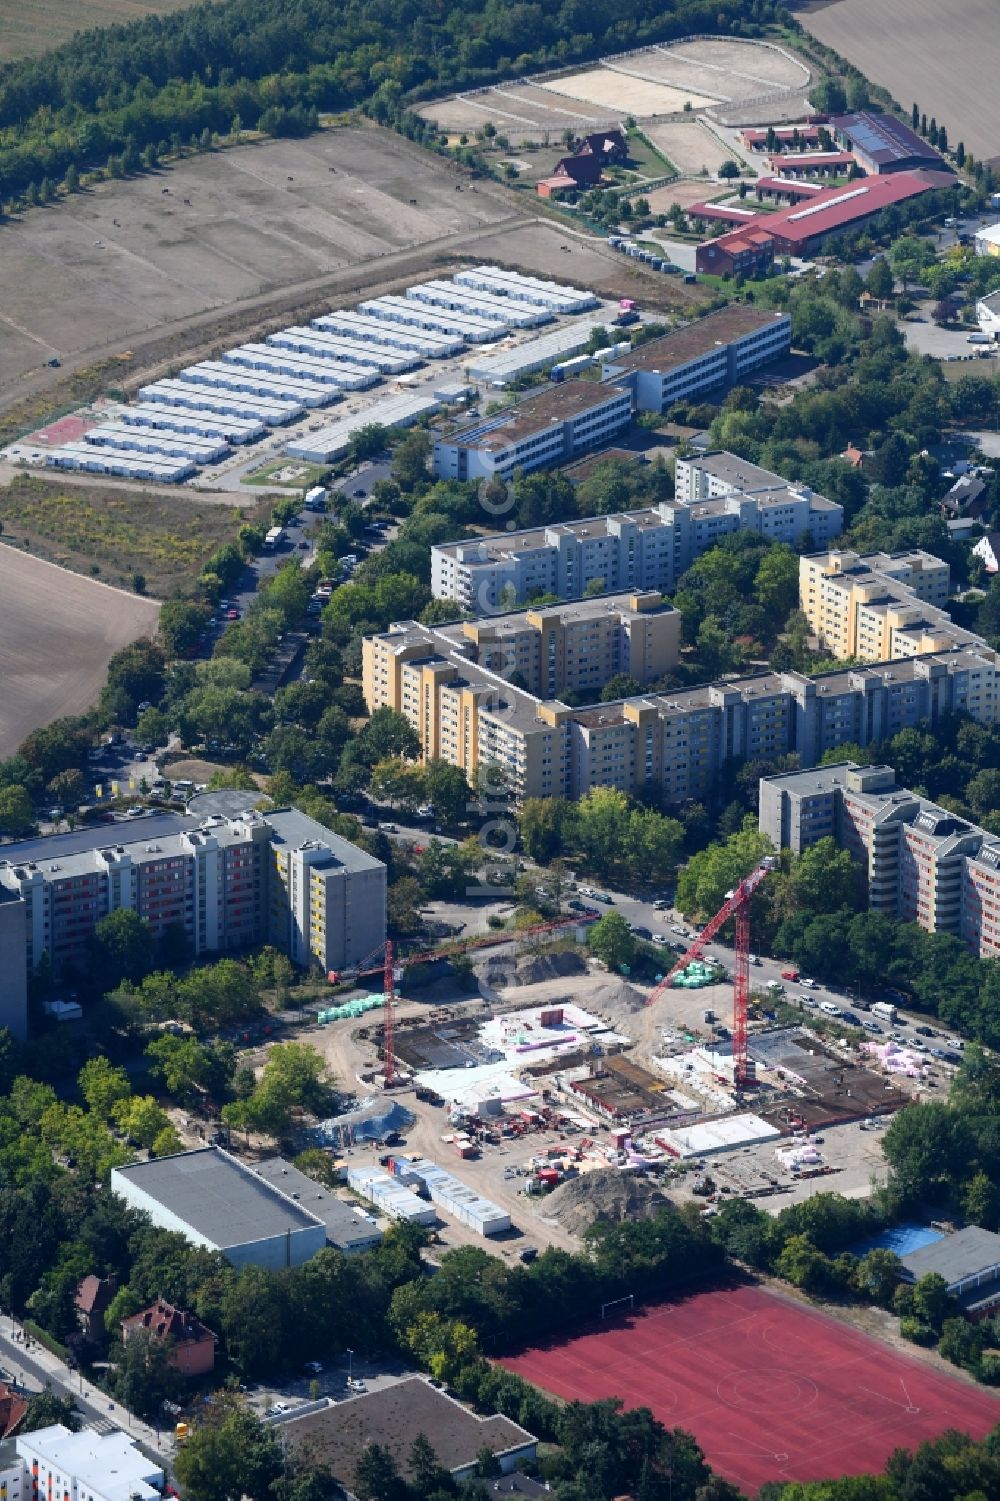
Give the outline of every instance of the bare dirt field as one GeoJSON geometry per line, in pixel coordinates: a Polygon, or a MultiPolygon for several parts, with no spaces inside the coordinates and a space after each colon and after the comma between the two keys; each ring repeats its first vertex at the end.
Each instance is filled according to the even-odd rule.
{"type": "Polygon", "coordinates": [[[0,298],[0,389],[9,389],[53,355],[67,362],[90,351],[118,351],[180,319],[315,279],[352,264],[376,262],[386,254],[499,221],[512,213],[503,191],[483,183],[473,192],[460,172],[395,135],[378,129],[334,129],[300,141],[268,141],[195,157],[165,172],[99,186],[49,210],[34,211],[0,230],[4,275],[0,298]]]}
{"type": "Polygon", "coordinates": [[[651,81],[609,67],[591,69],[554,80],[548,86],[553,92],[581,100],[585,103],[602,107],[624,108],[637,118],[682,111],[687,105],[692,109],[704,108],[720,96],[700,94],[687,87],[674,87],[651,81]]]}
{"type": "Polygon", "coordinates": [[[652,123],[644,127],[644,134],[676,167],[683,176],[694,176],[706,169],[709,174],[716,174],[723,161],[735,159],[719,138],[705,125],[697,121],[652,123]]]}
{"type": "MultiPolygon", "coordinates": [[[[81,574],[97,573],[110,584],[129,586],[133,574],[142,573],[149,594],[166,599],[184,587],[218,548],[234,538],[240,524],[255,513],[201,501],[182,493],[152,496],[143,491],[91,481],[88,485],[67,485],[64,481],[21,475],[0,491],[0,521],[5,542],[28,543],[31,553],[81,574]]],[[[0,618],[7,602],[0,584],[0,618]]],[[[267,507],[267,496],[258,503],[263,514],[267,507]]]]}
{"type": "Polygon", "coordinates": [[[645,193],[652,212],[656,214],[668,213],[674,203],[679,203],[685,208],[719,192],[719,185],[707,179],[693,178],[672,183],[645,193]]]}
{"type": "Polygon", "coordinates": [[[105,681],[107,665],[112,655],[135,638],[155,631],[160,604],[73,574],[9,546],[0,546],[0,757],[10,756],[31,730],[64,715],[84,712],[96,699],[105,681]]]}
{"type": "Polygon", "coordinates": [[[996,0],[883,0],[876,6],[869,0],[831,0],[827,3],[792,5],[805,28],[865,72],[873,81],[889,89],[906,111],[913,101],[946,125],[951,142],[963,140],[967,149],[983,161],[1000,156],[1000,115],[997,108],[998,13],[996,0]]]}
{"type": "Polygon", "coordinates": [[[29,6],[15,0],[0,0],[0,61],[35,55],[68,41],[75,32],[93,27],[125,23],[152,14],[167,14],[191,4],[193,0],[32,0],[29,6]]]}
{"type": "Polygon", "coordinates": [[[527,84],[503,86],[469,94],[458,94],[421,107],[419,113],[448,131],[473,133],[489,121],[516,146],[531,141],[543,143],[558,142],[564,129],[571,128],[579,134],[621,122],[628,113],[628,107],[618,99],[599,107],[536,85],[527,84]]]}

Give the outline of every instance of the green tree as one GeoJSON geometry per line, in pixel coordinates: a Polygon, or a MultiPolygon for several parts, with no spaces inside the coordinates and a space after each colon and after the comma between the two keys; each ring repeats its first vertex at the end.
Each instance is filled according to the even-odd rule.
{"type": "Polygon", "coordinates": [[[155,945],[149,926],[138,914],[129,908],[120,908],[109,913],[97,923],[89,943],[92,969],[94,976],[105,990],[114,989],[124,978],[136,983],[153,969],[155,945]]]}
{"type": "Polygon", "coordinates": [[[635,955],[635,940],[625,919],[618,912],[607,912],[590,929],[587,936],[588,948],[611,968],[620,969],[633,963],[635,955]]]}
{"type": "Polygon", "coordinates": [[[130,1411],[147,1420],[159,1419],[164,1401],[175,1399],[182,1389],[183,1379],[171,1360],[173,1341],[148,1329],[140,1328],[133,1331],[117,1353],[109,1377],[109,1389],[130,1411]]]}
{"type": "Polygon", "coordinates": [[[0,786],[0,834],[16,836],[31,833],[35,826],[31,797],[25,787],[17,785],[0,786]]]}
{"type": "Polygon", "coordinates": [[[727,892],[754,869],[765,856],[773,852],[769,839],[758,830],[756,818],[748,817],[740,831],[732,836],[723,844],[714,844],[694,855],[679,873],[677,887],[677,905],[686,916],[710,916],[722,906],[727,892]]]}
{"type": "Polygon", "coordinates": [[[463,769],[436,758],[428,761],[423,769],[427,798],[432,805],[438,818],[445,824],[452,825],[459,822],[467,815],[471,800],[471,793],[463,769]]]}
{"type": "Polygon", "coordinates": [[[78,1076],[78,1087],[87,1105],[101,1120],[108,1122],[114,1118],[117,1107],[131,1098],[131,1086],[126,1068],[112,1065],[106,1057],[98,1056],[85,1063],[78,1076]]]}
{"type": "Polygon", "coordinates": [[[373,1441],[359,1458],[355,1471],[352,1488],[359,1501],[403,1501],[405,1489],[394,1460],[388,1448],[373,1441]]]}
{"type": "Polygon", "coordinates": [[[971,1144],[967,1127],[961,1115],[946,1104],[932,1101],[913,1105],[895,1115],[883,1138],[883,1152],[901,1192],[908,1200],[939,1200],[950,1194],[954,1182],[960,1180],[969,1161],[971,1144]]]}
{"type": "Polygon", "coordinates": [[[940,1329],[944,1320],[954,1309],[956,1305],[948,1290],[945,1278],[936,1272],[926,1273],[913,1285],[913,1307],[915,1315],[922,1321],[935,1330],[940,1329]]]}
{"type": "Polygon", "coordinates": [[[257,1501],[267,1501],[273,1485],[280,1479],[284,1465],[277,1437],[271,1429],[246,1408],[217,1397],[179,1450],[174,1461],[174,1473],[187,1501],[244,1501],[247,1495],[257,1501]]]}
{"type": "Polygon", "coordinates": [[[884,256],[879,256],[872,264],[866,278],[866,288],[872,297],[881,300],[887,300],[893,296],[894,281],[891,268],[884,256]]]}

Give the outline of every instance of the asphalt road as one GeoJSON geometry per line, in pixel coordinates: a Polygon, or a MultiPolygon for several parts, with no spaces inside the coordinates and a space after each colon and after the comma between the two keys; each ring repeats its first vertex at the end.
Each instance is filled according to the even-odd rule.
{"type": "MultiPolygon", "coordinates": [[[[80,1392],[80,1380],[46,1352],[47,1365],[42,1365],[33,1353],[27,1353],[22,1345],[4,1334],[0,1334],[0,1359],[5,1370],[16,1377],[19,1385],[41,1390],[47,1386],[58,1396],[69,1396],[83,1415],[87,1424],[105,1432],[119,1426],[109,1414],[108,1399],[101,1396],[96,1403],[80,1392]],[[52,1370],[52,1365],[62,1370],[62,1376],[52,1370]]],[[[115,1413],[120,1410],[115,1403],[115,1413]]]]}

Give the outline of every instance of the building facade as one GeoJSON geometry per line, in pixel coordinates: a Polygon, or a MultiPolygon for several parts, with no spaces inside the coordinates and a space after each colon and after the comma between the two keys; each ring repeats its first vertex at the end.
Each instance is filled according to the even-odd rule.
{"type": "Polygon", "coordinates": [[[661,413],[674,402],[739,382],[754,369],[787,353],[791,343],[791,320],[787,314],[757,308],[749,304],[735,303],[647,343],[629,354],[606,363],[606,379],[633,388],[637,410],[661,413]]]}
{"type": "Polygon", "coordinates": [[[193,1315],[160,1298],[152,1305],[121,1321],[120,1330],[123,1345],[140,1330],[147,1330],[158,1339],[170,1341],[169,1364],[186,1377],[193,1377],[210,1373],[214,1368],[217,1337],[193,1315]]]}
{"type": "Polygon", "coordinates": [[[566,690],[598,692],[611,677],[625,672],[642,684],[654,682],[678,662],[681,625],[681,614],[654,591],[584,600],[577,603],[544,607],[431,628],[412,622],[396,623],[389,631],[363,641],[363,691],[371,712],[383,706],[405,713],[420,732],[422,696],[417,685],[423,664],[446,658],[456,658],[456,668],[472,663],[501,678],[511,679],[537,697],[553,697],[566,690]]]}
{"type": "Polygon", "coordinates": [[[844,763],[761,780],[758,825],[775,845],[800,853],[826,836],[850,852],[865,871],[870,908],[888,917],[914,923],[931,933],[948,933],[962,940],[978,957],[991,958],[1000,954],[1000,839],[913,792],[896,786],[893,769],[844,763]]]}
{"type": "MultiPolygon", "coordinates": [[[[164,1470],[152,1463],[124,1433],[99,1434],[88,1427],[75,1434],[59,1423],[15,1438],[15,1447],[22,1474],[20,1495],[33,1501],[155,1501],[159,1501],[165,1482],[164,1470]]],[[[11,1491],[10,1501],[19,1493],[11,1491]]]]}
{"type": "Polygon", "coordinates": [[[949,565],[931,554],[915,549],[900,554],[832,552],[800,558],[800,606],[819,642],[838,657],[887,662],[934,652],[983,647],[980,638],[954,624],[944,608],[950,591],[949,565]]]}
{"type": "Polygon", "coordinates": [[[602,446],[631,423],[632,399],[629,390],[579,380],[561,383],[521,402],[517,407],[484,420],[474,422],[434,441],[433,470],[438,479],[470,480],[508,477],[517,469],[525,472],[566,461],[585,450],[602,446]]]}
{"type": "Polygon", "coordinates": [[[842,531],[843,511],[838,504],[724,452],[702,457],[677,461],[678,497],[652,507],[434,546],[431,550],[431,589],[435,598],[452,599],[464,609],[478,614],[497,610],[505,599],[518,604],[539,593],[552,593],[567,601],[580,598],[590,585],[606,591],[673,591],[679,578],[697,558],[726,535],[746,529],[773,541],[796,543],[809,536],[817,545],[830,544],[842,531]]]}
{"type": "Polygon", "coordinates": [[[295,809],[200,820],[186,815],[158,815],[129,830],[129,843],[111,844],[106,828],[95,828],[5,847],[0,854],[0,950],[9,957],[8,976],[0,984],[9,987],[14,1015],[27,977],[46,954],[57,974],[86,962],[90,937],[101,918],[122,907],[137,912],[157,938],[173,927],[183,931],[196,954],[237,951],[261,942],[273,942],[301,966],[314,962],[326,971],[359,961],[385,939],[385,866],[295,809]]]}

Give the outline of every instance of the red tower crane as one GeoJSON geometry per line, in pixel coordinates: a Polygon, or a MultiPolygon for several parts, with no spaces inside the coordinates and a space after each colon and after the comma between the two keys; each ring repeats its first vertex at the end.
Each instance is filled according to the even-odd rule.
{"type": "Polygon", "coordinates": [[[750,900],[753,893],[777,863],[768,856],[728,894],[723,905],[649,995],[647,1005],[653,1004],[668,990],[675,976],[690,963],[701,956],[706,946],[731,917],[735,917],[735,942],[733,1042],[734,1082],[739,1089],[753,1081],[748,1055],[747,1036],[749,995],[750,915],[750,900]]]}

